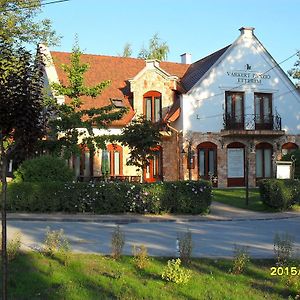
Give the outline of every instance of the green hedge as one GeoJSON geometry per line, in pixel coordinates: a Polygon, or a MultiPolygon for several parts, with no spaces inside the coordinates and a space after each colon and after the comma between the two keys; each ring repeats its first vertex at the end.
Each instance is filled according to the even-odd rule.
{"type": "Polygon", "coordinates": [[[51,181],[70,182],[74,180],[75,176],[74,172],[68,167],[65,160],[59,157],[48,155],[43,155],[38,157],[24,161],[14,173],[14,182],[36,182],[51,181]]]}
{"type": "Polygon", "coordinates": [[[290,207],[296,203],[300,203],[300,180],[284,179],[262,179],[259,184],[261,200],[268,206],[282,210],[284,210],[290,207]]]}
{"type": "Polygon", "coordinates": [[[191,181],[189,182],[170,182],[147,184],[130,183],[120,182],[106,182],[95,184],[81,182],[75,183],[47,182],[38,182],[32,183],[28,182],[10,183],[8,189],[8,209],[12,212],[67,212],[71,213],[82,212],[89,212],[98,214],[131,212],[136,213],[150,213],[159,214],[164,212],[177,213],[188,213],[195,214],[208,212],[211,201],[211,186],[209,182],[205,181],[191,181]]]}

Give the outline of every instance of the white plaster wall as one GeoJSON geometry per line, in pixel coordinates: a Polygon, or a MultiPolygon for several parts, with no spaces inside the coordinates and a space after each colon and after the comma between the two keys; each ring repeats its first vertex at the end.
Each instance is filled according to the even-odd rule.
{"type": "Polygon", "coordinates": [[[277,111],[282,118],[282,128],[286,130],[289,134],[300,134],[300,95],[293,89],[295,88],[285,74],[275,64],[255,36],[249,35],[241,35],[231,47],[226,52],[217,64],[192,88],[188,94],[183,96],[182,102],[183,116],[183,122],[182,126],[184,131],[206,132],[219,132],[223,127],[223,114],[225,110],[225,91],[233,90],[245,92],[244,98],[245,114],[254,114],[254,92],[273,93],[273,114],[277,111]],[[260,84],[256,83],[248,83],[238,82],[238,78],[227,73],[236,72],[248,73],[252,79],[253,74],[262,73],[271,77],[268,79],[261,79],[260,84]],[[246,71],[245,64],[251,65],[251,71],[246,71]]]}

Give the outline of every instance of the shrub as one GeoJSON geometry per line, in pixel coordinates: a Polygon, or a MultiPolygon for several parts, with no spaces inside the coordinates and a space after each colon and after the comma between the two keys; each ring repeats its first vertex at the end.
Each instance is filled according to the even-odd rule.
{"type": "Polygon", "coordinates": [[[114,259],[118,259],[121,257],[123,249],[125,242],[125,236],[123,232],[121,230],[119,224],[115,229],[112,234],[111,247],[111,255],[114,259]]]}
{"type": "MultiPolygon", "coordinates": [[[[7,255],[8,261],[10,261],[14,260],[19,253],[20,252],[21,244],[21,235],[19,232],[15,234],[14,238],[7,241],[7,255]]],[[[0,236],[0,244],[2,244],[2,236],[0,236]]]]}
{"type": "Polygon", "coordinates": [[[289,161],[293,160],[291,158],[292,154],[296,160],[295,163],[295,167],[294,178],[299,179],[300,181],[300,149],[297,149],[283,156],[281,160],[285,161],[289,161]]]}
{"type": "Polygon", "coordinates": [[[274,179],[264,179],[259,182],[259,185],[261,200],[268,206],[282,210],[284,210],[290,207],[297,202],[300,202],[300,181],[296,180],[274,179]]]}
{"type": "Polygon", "coordinates": [[[60,211],[73,213],[80,212],[88,212],[100,214],[111,213],[122,213],[126,212],[139,213],[153,213],[157,214],[165,212],[180,213],[204,213],[208,211],[211,200],[211,187],[209,183],[205,181],[196,181],[194,182],[171,182],[148,184],[131,183],[121,182],[101,182],[96,184],[83,182],[71,182],[67,183],[59,182],[28,182],[10,183],[8,187],[8,210],[13,211],[44,212],[55,212],[60,211]]]}
{"type": "Polygon", "coordinates": [[[162,279],[164,279],[167,281],[173,282],[177,284],[184,284],[188,282],[190,280],[191,276],[191,271],[185,269],[181,267],[181,261],[179,258],[177,259],[168,260],[167,265],[164,269],[162,275],[162,279]]]}
{"type": "Polygon", "coordinates": [[[140,269],[144,269],[147,265],[149,261],[148,251],[147,250],[146,246],[142,245],[138,246],[134,245],[133,248],[133,257],[136,266],[140,269]]]}
{"type": "Polygon", "coordinates": [[[74,180],[74,174],[72,170],[66,165],[66,161],[58,157],[48,155],[45,155],[24,161],[14,173],[14,182],[34,182],[53,181],[66,182],[74,180]]]}
{"type": "Polygon", "coordinates": [[[250,258],[248,252],[248,248],[246,247],[239,246],[235,245],[234,248],[233,266],[232,271],[235,274],[242,274],[245,270],[246,267],[250,260],[250,258]]]}
{"type": "Polygon", "coordinates": [[[193,246],[192,239],[192,235],[189,229],[188,228],[186,232],[179,235],[178,238],[178,249],[181,261],[185,264],[190,262],[192,253],[193,246]]]}
{"type": "Polygon", "coordinates": [[[289,235],[288,233],[282,234],[276,233],[274,237],[274,252],[277,262],[278,265],[284,266],[288,262],[292,255],[294,243],[294,239],[293,236],[289,235]]]}
{"type": "Polygon", "coordinates": [[[52,256],[57,253],[62,254],[64,254],[70,251],[69,243],[66,237],[65,236],[63,229],[57,230],[52,230],[48,227],[47,226],[43,248],[43,253],[47,255],[52,256]]]}

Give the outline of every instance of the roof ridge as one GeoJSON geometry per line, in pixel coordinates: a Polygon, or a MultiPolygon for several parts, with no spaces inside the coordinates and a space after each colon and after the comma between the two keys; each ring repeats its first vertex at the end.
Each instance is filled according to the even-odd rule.
{"type": "MultiPolygon", "coordinates": [[[[132,60],[145,61],[145,59],[133,57],[126,57],[114,55],[96,54],[86,53],[82,53],[82,56],[89,56],[102,57],[113,58],[127,60],[132,60]]],[[[166,61],[160,61],[160,63],[174,64],[181,65],[192,65],[190,64],[186,64],[178,62],[166,61]]],[[[66,54],[70,54],[73,52],[61,51],[50,51],[50,53],[59,53],[66,54]]]]}
{"type": "Polygon", "coordinates": [[[218,53],[219,52],[223,51],[224,49],[228,48],[233,44],[230,44],[216,51],[214,51],[214,52],[207,55],[205,57],[201,58],[193,63],[191,65],[195,64],[212,56],[218,53]]]}

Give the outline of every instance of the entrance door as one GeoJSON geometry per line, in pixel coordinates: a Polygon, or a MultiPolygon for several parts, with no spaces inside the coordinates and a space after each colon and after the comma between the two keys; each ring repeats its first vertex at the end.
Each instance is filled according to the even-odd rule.
{"type": "Polygon", "coordinates": [[[265,130],[272,130],[273,128],[272,107],[272,96],[271,94],[261,93],[255,93],[255,129],[260,130],[264,129],[265,130]]]}
{"type": "Polygon", "coordinates": [[[149,164],[144,171],[144,181],[147,182],[154,182],[161,181],[162,179],[162,150],[160,146],[152,157],[154,158],[150,159],[149,164]]]}
{"type": "Polygon", "coordinates": [[[213,180],[213,185],[217,187],[217,180],[216,182],[217,176],[217,145],[214,144],[210,142],[205,142],[198,145],[198,175],[199,179],[210,180],[215,178],[215,180],[213,180]]]}
{"type": "Polygon", "coordinates": [[[226,92],[226,128],[229,129],[244,129],[244,94],[240,92],[226,92]]]}

